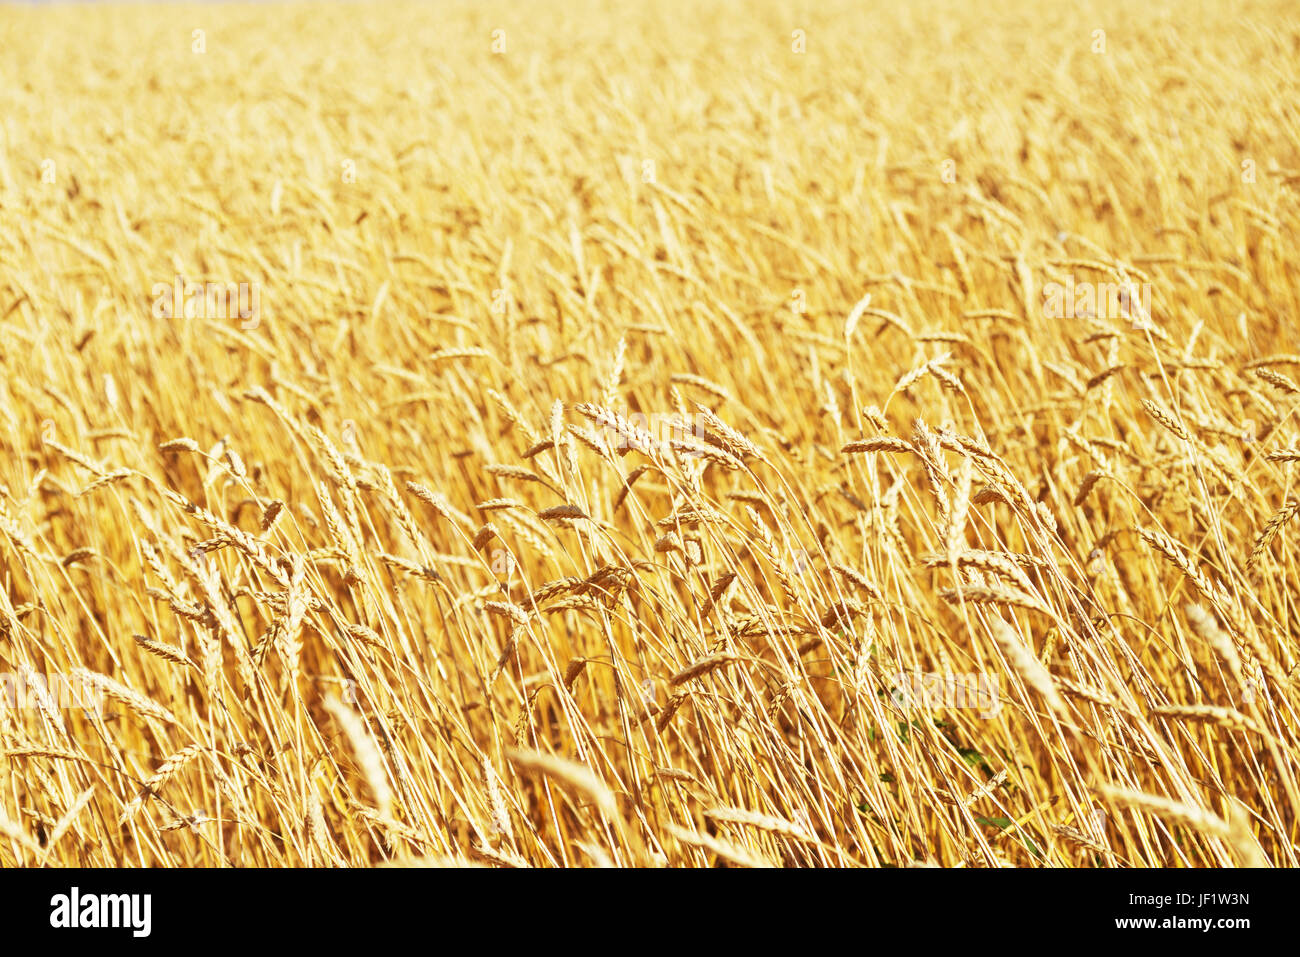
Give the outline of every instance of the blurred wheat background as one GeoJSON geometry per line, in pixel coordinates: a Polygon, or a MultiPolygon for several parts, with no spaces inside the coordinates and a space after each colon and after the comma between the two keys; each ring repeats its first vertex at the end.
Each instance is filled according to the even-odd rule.
{"type": "Polygon", "coordinates": [[[44,707],[0,694],[0,865],[363,866],[386,862],[515,866],[1295,866],[1300,755],[1296,522],[1300,184],[1300,24],[1289,2],[1064,4],[671,2],[540,2],[82,6],[0,9],[0,667],[12,690],[65,679],[93,687],[103,707],[44,707]],[[201,309],[160,314],[156,289],[175,280],[252,285],[261,297],[253,320],[201,309]],[[1049,308],[1050,284],[1140,287],[1150,299],[1049,308]]]}

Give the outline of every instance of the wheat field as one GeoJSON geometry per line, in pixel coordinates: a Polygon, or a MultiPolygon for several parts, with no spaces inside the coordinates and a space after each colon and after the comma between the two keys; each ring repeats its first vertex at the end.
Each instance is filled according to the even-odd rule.
{"type": "Polygon", "coordinates": [[[0,7],[0,573],[0,866],[461,866],[1223,867],[1300,864],[1299,563],[1300,323],[1300,21],[1284,1],[1037,4],[912,3],[538,2],[0,7]]]}

